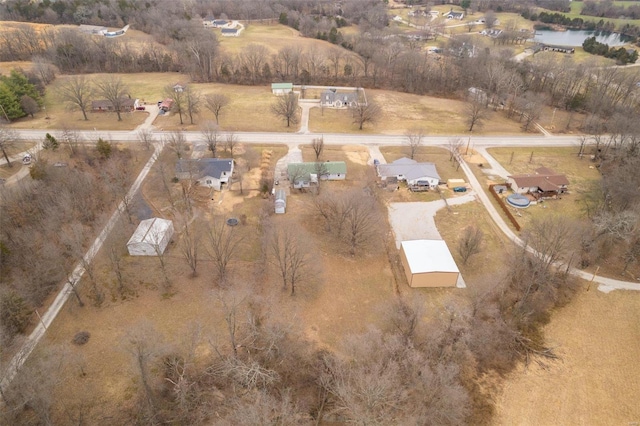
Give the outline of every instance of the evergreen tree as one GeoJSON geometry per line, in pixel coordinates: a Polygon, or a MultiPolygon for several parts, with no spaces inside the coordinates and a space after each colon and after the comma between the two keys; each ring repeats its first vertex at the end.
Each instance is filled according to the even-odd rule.
{"type": "Polygon", "coordinates": [[[0,118],[3,119],[11,120],[22,117],[26,115],[22,109],[20,105],[19,99],[11,89],[2,81],[0,81],[0,118]]]}

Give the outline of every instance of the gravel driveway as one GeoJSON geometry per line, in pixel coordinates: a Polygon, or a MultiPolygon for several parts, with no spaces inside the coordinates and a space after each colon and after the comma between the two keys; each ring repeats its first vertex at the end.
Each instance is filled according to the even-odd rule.
{"type": "MultiPolygon", "coordinates": [[[[399,249],[401,241],[407,240],[424,239],[442,239],[435,224],[434,218],[437,211],[445,207],[445,202],[440,200],[429,202],[418,202],[390,203],[389,208],[389,218],[395,236],[397,249],[399,249]]],[[[472,191],[464,195],[447,199],[448,205],[457,205],[476,200],[475,193],[472,191]]]]}

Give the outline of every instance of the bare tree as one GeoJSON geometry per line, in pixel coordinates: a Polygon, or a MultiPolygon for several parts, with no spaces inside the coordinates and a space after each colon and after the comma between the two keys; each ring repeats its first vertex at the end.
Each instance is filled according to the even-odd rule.
{"type": "Polygon", "coordinates": [[[201,94],[190,86],[187,86],[185,90],[184,90],[186,109],[187,114],[190,120],[190,124],[194,124],[194,115],[200,112],[202,100],[201,94]]]}
{"type": "Polygon", "coordinates": [[[152,145],[155,141],[155,138],[152,131],[150,129],[144,128],[137,132],[137,138],[140,143],[144,146],[145,150],[150,150],[152,145]]]}
{"type": "Polygon", "coordinates": [[[8,166],[12,168],[12,164],[6,151],[14,146],[17,139],[17,133],[12,129],[0,123],[0,148],[8,166]]]}
{"type": "Polygon", "coordinates": [[[191,270],[193,277],[197,276],[197,268],[199,259],[200,239],[201,235],[199,224],[197,220],[191,221],[186,221],[184,225],[181,241],[181,250],[184,257],[191,270]]]}
{"type": "Polygon", "coordinates": [[[291,124],[297,124],[299,121],[299,111],[298,98],[296,94],[290,91],[289,93],[277,98],[274,104],[271,105],[271,112],[275,115],[285,120],[288,128],[291,124]]]}
{"type": "Polygon", "coordinates": [[[475,126],[479,127],[487,116],[487,109],[485,103],[480,99],[471,99],[467,104],[465,108],[467,116],[467,123],[469,126],[469,131],[471,132],[475,126]]]}
{"type": "Polygon", "coordinates": [[[462,146],[462,139],[460,138],[452,137],[454,138],[449,138],[447,142],[448,148],[450,152],[450,157],[449,161],[453,161],[453,159],[458,157],[457,156],[460,154],[459,151],[462,146]]]}
{"type": "Polygon", "coordinates": [[[171,112],[178,113],[179,117],[180,125],[184,124],[183,120],[183,116],[187,109],[187,96],[185,92],[186,91],[176,90],[173,85],[168,85],[170,86],[166,86],[164,90],[165,96],[173,100],[173,103],[171,107],[171,112]]]}
{"type": "Polygon", "coordinates": [[[123,105],[129,94],[129,89],[120,77],[110,76],[96,81],[95,85],[100,94],[111,103],[116,113],[117,113],[118,121],[122,121],[121,113],[123,105]]]}
{"type": "Polygon", "coordinates": [[[363,125],[367,123],[376,123],[382,114],[382,110],[376,103],[370,102],[365,103],[363,102],[359,102],[356,106],[350,108],[352,113],[353,119],[353,123],[359,126],[359,130],[363,130],[363,125]]]}
{"type": "Polygon", "coordinates": [[[170,149],[176,153],[178,159],[182,159],[187,148],[187,143],[185,135],[183,131],[178,130],[171,132],[165,136],[165,141],[168,145],[170,149]]]}
{"type": "Polygon", "coordinates": [[[410,149],[410,158],[413,160],[415,156],[419,147],[423,144],[424,132],[422,129],[414,129],[409,131],[405,134],[407,139],[407,143],[410,149]]]}
{"type": "MultiPolygon", "coordinates": [[[[88,120],[87,111],[90,107],[90,103],[95,93],[91,80],[82,75],[68,77],[58,86],[58,93],[62,100],[80,109],[83,114],[84,120],[88,120]]],[[[104,83],[103,86],[99,86],[101,92],[107,88],[103,89],[104,83]]]]}
{"type": "Polygon", "coordinates": [[[208,120],[201,128],[201,132],[202,138],[207,145],[208,148],[214,158],[216,157],[218,145],[220,141],[220,136],[218,130],[218,126],[214,123],[208,120]]]}
{"type": "Polygon", "coordinates": [[[284,289],[288,289],[293,297],[298,286],[303,280],[308,279],[311,268],[312,257],[303,237],[301,229],[287,225],[286,227],[282,227],[274,226],[269,237],[270,255],[270,263],[275,266],[282,282],[284,289]]]}
{"type": "Polygon", "coordinates": [[[238,138],[236,134],[232,132],[228,132],[226,136],[225,145],[226,150],[228,151],[232,159],[234,156],[234,154],[239,142],[238,138]]]}
{"type": "Polygon", "coordinates": [[[214,262],[217,270],[218,278],[220,283],[224,283],[227,277],[229,265],[235,258],[240,241],[240,237],[235,234],[234,227],[226,225],[224,218],[219,217],[212,222],[207,231],[208,244],[207,248],[210,256],[214,262]]]}
{"type": "Polygon", "coordinates": [[[314,138],[312,141],[312,148],[314,151],[316,157],[316,161],[318,161],[321,154],[322,154],[324,147],[324,139],[322,135],[320,138],[314,138]]]}
{"type": "Polygon", "coordinates": [[[564,259],[570,252],[574,241],[576,228],[566,217],[558,216],[547,216],[541,219],[534,220],[525,235],[525,241],[535,249],[534,256],[539,260],[545,271],[549,271],[551,266],[564,259]]]}
{"type": "Polygon", "coordinates": [[[480,253],[484,234],[481,229],[474,226],[467,226],[463,232],[463,234],[459,240],[457,248],[458,253],[462,259],[465,266],[472,255],[480,253]]]}
{"type": "Polygon", "coordinates": [[[128,292],[124,276],[124,267],[122,263],[122,256],[121,249],[115,244],[111,244],[108,248],[108,255],[110,262],[111,266],[111,270],[114,274],[116,278],[117,285],[117,289],[120,296],[123,300],[127,296],[128,292]]]}
{"type": "Polygon", "coordinates": [[[205,96],[205,104],[206,108],[210,110],[214,115],[216,119],[216,124],[219,125],[219,117],[221,113],[222,109],[229,105],[230,101],[229,97],[223,94],[216,93],[214,94],[210,94],[205,96]]]}
{"type": "Polygon", "coordinates": [[[149,423],[157,423],[159,414],[159,405],[158,396],[155,390],[153,372],[155,365],[166,351],[163,344],[163,338],[151,323],[147,321],[142,321],[128,330],[123,338],[122,347],[131,355],[135,370],[137,371],[142,387],[142,403],[145,417],[149,423]]]}
{"type": "Polygon", "coordinates": [[[75,129],[69,127],[63,124],[62,130],[58,137],[62,142],[67,144],[69,148],[70,152],[72,156],[76,154],[79,145],[82,141],[82,137],[79,131],[75,129]]]}

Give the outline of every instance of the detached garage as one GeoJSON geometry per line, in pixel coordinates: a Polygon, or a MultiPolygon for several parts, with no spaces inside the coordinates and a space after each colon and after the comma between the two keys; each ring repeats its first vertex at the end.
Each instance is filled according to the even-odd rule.
{"type": "Polygon", "coordinates": [[[129,254],[133,256],[156,256],[163,253],[171,239],[174,229],[171,221],[159,218],[153,218],[141,221],[139,225],[127,244],[129,254]]]}
{"type": "Polygon", "coordinates": [[[401,242],[401,258],[407,279],[410,287],[456,287],[460,274],[456,264],[444,240],[412,240],[401,242]]]}

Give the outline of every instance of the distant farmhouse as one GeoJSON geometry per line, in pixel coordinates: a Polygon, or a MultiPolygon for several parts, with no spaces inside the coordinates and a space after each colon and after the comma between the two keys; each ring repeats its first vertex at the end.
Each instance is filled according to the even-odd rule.
{"type": "Polygon", "coordinates": [[[434,189],[439,185],[440,177],[436,169],[435,164],[426,162],[424,163],[419,163],[416,161],[405,157],[397,160],[389,164],[381,164],[377,165],[377,172],[383,181],[393,178],[399,181],[405,181],[410,189],[415,190],[423,190],[434,189]]]}
{"type": "MultiPolygon", "coordinates": [[[[113,103],[109,100],[96,100],[92,102],[92,110],[95,112],[116,112],[113,103]]],[[[123,98],[120,102],[120,112],[129,112],[134,110],[139,107],[139,99],[123,98]]]]}
{"type": "Polygon", "coordinates": [[[287,167],[288,178],[294,188],[304,188],[309,187],[313,184],[317,184],[321,180],[345,180],[347,170],[345,161],[328,161],[325,162],[290,163],[287,167]]]}
{"type": "Polygon", "coordinates": [[[228,185],[230,179],[233,173],[234,163],[232,159],[205,158],[196,160],[180,159],[176,165],[176,177],[181,180],[188,179],[193,179],[197,181],[198,185],[221,191],[224,185],[228,185]]]}
{"type": "Polygon", "coordinates": [[[549,168],[541,167],[535,170],[535,174],[524,174],[508,176],[508,181],[511,185],[511,189],[516,193],[521,194],[530,194],[537,199],[542,198],[556,198],[563,193],[567,192],[568,188],[569,182],[565,175],[559,174],[549,168]]]}

